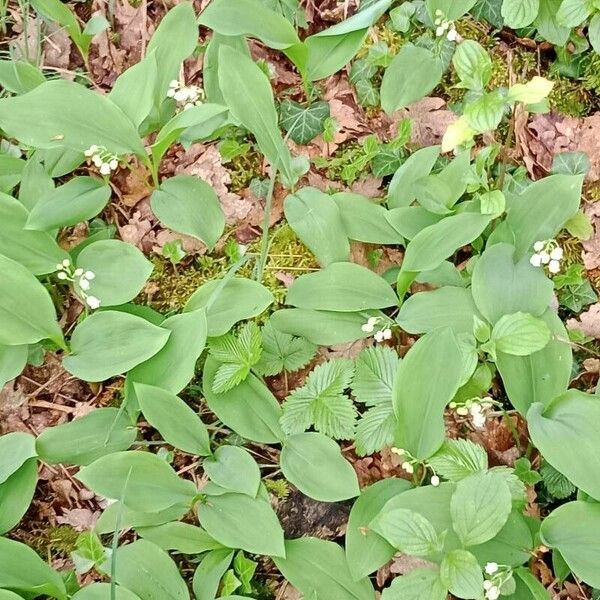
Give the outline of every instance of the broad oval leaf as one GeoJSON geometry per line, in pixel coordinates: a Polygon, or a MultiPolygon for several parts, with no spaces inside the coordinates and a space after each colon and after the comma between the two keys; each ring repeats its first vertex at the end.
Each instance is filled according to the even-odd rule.
{"type": "Polygon", "coordinates": [[[243,437],[257,442],[270,444],[280,442],[284,437],[279,422],[281,415],[281,408],[276,399],[266,386],[258,378],[251,374],[248,378],[232,389],[227,392],[219,394],[212,392],[213,379],[220,364],[210,356],[206,361],[203,373],[203,389],[209,407],[224,424],[243,437]]]}
{"type": "Polygon", "coordinates": [[[426,598],[428,600],[446,600],[448,591],[441,581],[439,572],[434,570],[422,568],[417,568],[403,576],[395,578],[389,588],[384,589],[382,596],[382,600],[421,600],[426,598]]]}
{"type": "Polygon", "coordinates": [[[315,254],[321,265],[325,266],[329,264],[349,260],[350,245],[344,226],[340,210],[333,198],[314,188],[304,188],[289,196],[284,200],[284,208],[285,216],[290,226],[308,248],[315,254]]]}
{"type": "Polygon", "coordinates": [[[255,460],[245,449],[235,446],[223,445],[216,450],[213,456],[203,460],[203,469],[210,479],[218,485],[230,491],[245,494],[253,498],[257,496],[261,480],[260,470],[255,460]]]}
{"type": "Polygon", "coordinates": [[[330,438],[320,433],[300,433],[286,438],[282,448],[280,462],[283,475],[304,494],[316,500],[323,502],[336,502],[354,497],[359,494],[358,481],[354,470],[349,462],[343,456],[337,443],[330,438]]]}
{"type": "Polygon", "coordinates": [[[152,453],[139,451],[116,452],[100,458],[89,465],[81,468],[76,476],[84,485],[98,494],[111,499],[118,500],[131,510],[145,512],[156,512],[170,507],[178,503],[190,504],[196,493],[195,485],[178,477],[172,467],[162,459],[152,453]]]}
{"type": "Polygon", "coordinates": [[[367,576],[355,581],[352,578],[346,562],[343,550],[339,545],[333,542],[309,537],[305,537],[294,540],[287,540],[285,544],[286,554],[286,559],[275,557],[274,562],[285,578],[307,598],[342,598],[346,600],[373,600],[375,590],[367,576]]]}
{"type": "Polygon", "coordinates": [[[426,334],[413,345],[400,364],[394,383],[393,394],[394,411],[398,422],[396,433],[397,445],[408,450],[416,458],[425,459],[434,454],[444,442],[445,430],[443,418],[444,409],[459,387],[463,374],[463,358],[453,333],[450,329],[445,328],[426,334]]]}
{"type": "Polygon", "coordinates": [[[197,177],[185,175],[179,175],[164,181],[156,191],[152,194],[151,203],[152,210],[163,226],[167,227],[177,232],[191,236],[203,242],[211,250],[222,235],[225,225],[225,217],[216,193],[210,185],[197,177]]]}
{"type": "Polygon", "coordinates": [[[481,568],[475,556],[466,550],[457,549],[446,554],[443,559],[440,568],[440,578],[444,585],[451,593],[459,598],[472,599],[477,599],[481,597],[481,591],[483,588],[483,576],[481,568]]]}
{"type": "Polygon", "coordinates": [[[30,434],[23,432],[11,432],[0,437],[0,484],[3,483],[14,473],[28,460],[37,456],[35,444],[35,438],[30,434]]]}
{"type": "Polygon", "coordinates": [[[215,337],[226,334],[236,322],[257,316],[263,312],[274,300],[273,294],[261,284],[253,280],[242,278],[232,278],[226,281],[220,280],[211,280],[199,287],[192,295],[187,302],[184,309],[187,313],[205,307],[208,326],[208,336],[215,337]]]}
{"type": "Polygon", "coordinates": [[[111,188],[104,181],[90,177],[74,177],[65,184],[44,194],[33,207],[28,217],[26,225],[27,229],[49,231],[57,228],[76,224],[94,217],[101,212],[111,197],[111,188]]]}
{"type": "Polygon", "coordinates": [[[542,523],[540,534],[544,544],[552,548],[558,549],[571,570],[580,578],[594,588],[600,587],[600,573],[597,567],[600,560],[600,549],[597,542],[600,532],[600,504],[580,501],[565,503],[556,509],[547,516],[542,523]]]}
{"type": "Polygon", "coordinates": [[[381,277],[365,267],[350,262],[341,262],[331,264],[323,270],[313,273],[302,275],[294,281],[288,291],[286,303],[299,308],[348,312],[354,312],[372,309],[378,309],[396,305],[398,299],[391,286],[381,277]]]}
{"type": "Polygon", "coordinates": [[[531,24],[538,15],[540,4],[539,0],[503,0],[502,5],[501,13],[506,25],[514,29],[522,28],[531,24]]]}
{"type": "MultiPolygon", "coordinates": [[[[94,273],[94,278],[89,283],[89,289],[84,290],[88,295],[92,295],[99,299],[102,306],[114,306],[126,303],[136,297],[143,288],[153,269],[153,265],[138,248],[131,244],[117,240],[100,240],[87,245],[77,256],[76,267],[94,273]]],[[[81,290],[80,283],[76,281],[75,288],[81,290]]]]}
{"type": "Polygon", "coordinates": [[[385,71],[381,86],[381,104],[386,113],[390,114],[424,97],[438,85],[442,76],[442,67],[441,63],[430,50],[410,44],[405,44],[394,58],[385,71]],[[419,65],[419,69],[415,69],[415,65],[419,65]]]}
{"type": "Polygon", "coordinates": [[[465,40],[459,44],[453,57],[452,62],[461,81],[461,86],[471,90],[483,90],[489,81],[492,73],[492,62],[490,57],[484,48],[477,42],[473,40],[465,40]]]}
{"type": "Polygon", "coordinates": [[[587,0],[563,0],[561,5],[556,15],[557,22],[561,25],[570,28],[580,26],[595,10],[595,5],[591,2],[587,0]]]}
{"type": "Polygon", "coordinates": [[[28,360],[29,346],[25,344],[12,346],[4,345],[0,345],[0,389],[2,389],[6,383],[19,375],[23,370],[28,360]]]}
{"type": "MultiPolygon", "coordinates": [[[[111,583],[93,583],[82,588],[72,596],[72,600],[111,600],[111,583]]],[[[139,596],[121,586],[116,586],[115,590],[115,600],[140,600],[139,596]]]]}
{"type": "Polygon", "coordinates": [[[210,551],[207,555],[203,557],[199,565],[194,574],[193,581],[193,589],[196,600],[215,600],[219,587],[222,578],[229,567],[233,558],[234,551],[226,548],[220,548],[210,551]]]}
{"type": "Polygon", "coordinates": [[[153,427],[158,430],[165,441],[177,448],[194,455],[207,456],[211,453],[209,436],[206,427],[198,415],[179,397],[164,389],[141,383],[134,384],[137,399],[144,416],[153,427]]]}
{"type": "Polygon", "coordinates": [[[572,389],[551,400],[547,400],[545,404],[539,403],[532,404],[527,414],[527,418],[532,441],[550,464],[579,488],[594,498],[600,498],[600,460],[598,436],[593,434],[600,422],[600,403],[597,397],[572,389]]]}
{"type": "Polygon", "coordinates": [[[382,480],[362,490],[360,495],[352,507],[349,518],[346,533],[345,544],[347,564],[354,581],[369,575],[391,559],[396,552],[395,548],[376,532],[369,528],[369,524],[379,513],[388,500],[411,488],[411,483],[402,479],[391,478],[382,480]]]}
{"type": "Polygon", "coordinates": [[[38,478],[38,466],[36,458],[31,458],[26,461],[0,485],[0,503],[2,506],[2,511],[0,514],[0,534],[4,534],[18,525],[22,518],[28,510],[36,489],[38,478]]]}
{"type": "Polygon", "coordinates": [[[136,528],[136,532],[141,536],[165,550],[174,550],[187,554],[197,554],[216,549],[222,548],[222,545],[211,537],[208,533],[201,528],[187,523],[177,521],[173,521],[161,525],[136,528]]]}
{"type": "Polygon", "coordinates": [[[171,332],[151,324],[143,318],[119,311],[101,311],[88,316],[75,330],[71,338],[71,354],[62,359],[64,367],[75,376],[86,381],[101,381],[125,372],[156,354],[167,342],[171,332]]]}
{"type": "Polygon", "coordinates": [[[47,338],[53,341],[59,346],[64,347],[64,342],[62,332],[57,322],[55,309],[50,295],[41,283],[21,264],[7,257],[0,254],[0,271],[3,275],[0,279],[0,344],[13,345],[31,344],[47,338]]]}
{"type": "Polygon", "coordinates": [[[504,526],[511,512],[512,506],[511,493],[504,478],[493,471],[488,471],[471,475],[456,484],[456,489],[452,496],[450,506],[453,527],[463,545],[467,547],[482,544],[495,537],[504,526]]]}
{"type": "Polygon", "coordinates": [[[132,425],[125,413],[115,408],[106,407],[97,409],[68,423],[45,429],[36,440],[36,448],[42,460],[49,464],[63,464],[86,465],[110,453],[128,449],[135,440],[137,435],[137,428],[132,425]]]}
{"type": "Polygon", "coordinates": [[[543,349],[550,340],[551,332],[545,321],[523,312],[519,312],[512,314],[506,314],[500,318],[493,328],[491,338],[496,350],[508,354],[520,356],[527,356],[543,349]]]}
{"type": "Polygon", "coordinates": [[[231,548],[239,548],[251,553],[277,557],[285,556],[284,538],[283,531],[276,515],[268,501],[258,498],[252,498],[244,494],[227,493],[217,496],[209,496],[204,503],[198,505],[197,510],[200,523],[212,537],[224,545],[231,548]]]}

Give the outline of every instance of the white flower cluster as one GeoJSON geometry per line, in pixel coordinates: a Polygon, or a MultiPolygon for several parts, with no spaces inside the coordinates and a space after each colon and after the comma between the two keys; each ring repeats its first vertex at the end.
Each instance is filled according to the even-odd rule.
{"type": "Polygon", "coordinates": [[[470,416],[474,427],[478,429],[481,429],[485,427],[488,411],[494,404],[488,400],[481,400],[478,398],[474,398],[465,401],[464,403],[450,402],[449,408],[455,411],[459,416],[470,416]]]}
{"type": "Polygon", "coordinates": [[[512,576],[512,570],[508,567],[502,566],[495,562],[488,562],[485,566],[484,570],[486,575],[483,585],[484,589],[484,595],[487,600],[496,600],[500,597],[503,584],[507,582],[512,576]]]}
{"type": "Polygon", "coordinates": [[[68,281],[75,284],[76,279],[78,286],[80,289],[80,294],[89,308],[96,309],[100,307],[100,300],[95,296],[87,294],[87,291],[90,287],[90,282],[95,278],[95,274],[91,271],[85,271],[81,268],[74,269],[69,259],[65,259],[60,263],[56,265],[57,272],[57,278],[63,281],[68,281]]]}
{"type": "Polygon", "coordinates": [[[445,20],[443,11],[438,9],[435,13],[436,17],[434,23],[436,26],[436,36],[439,37],[446,35],[447,39],[451,41],[460,41],[460,36],[457,31],[453,22],[446,19],[445,20]]]}
{"type": "Polygon", "coordinates": [[[93,164],[99,169],[100,174],[105,175],[109,175],[117,169],[119,164],[118,156],[115,155],[107,151],[105,147],[102,146],[92,145],[89,149],[84,152],[85,156],[90,159],[93,164]]]}
{"type": "Polygon", "coordinates": [[[178,106],[184,110],[186,110],[203,102],[205,98],[204,90],[200,86],[194,85],[187,86],[183,84],[178,80],[172,80],[169,85],[169,88],[167,92],[167,97],[172,98],[177,102],[178,106]]]}
{"type": "MultiPolygon", "coordinates": [[[[405,457],[407,459],[401,464],[401,468],[409,474],[413,474],[415,469],[414,465],[420,462],[416,459],[415,459],[404,449],[395,447],[391,447],[391,452],[401,457],[405,457]]],[[[436,487],[440,485],[440,480],[438,476],[433,472],[433,469],[431,469],[433,473],[431,477],[430,482],[432,486],[436,487]]],[[[430,465],[425,464],[425,466],[431,468],[430,465]]]]}
{"type": "Polygon", "coordinates": [[[382,319],[378,317],[370,317],[367,322],[363,324],[361,328],[363,332],[367,333],[371,333],[375,332],[374,335],[373,336],[376,342],[382,342],[385,340],[390,340],[392,337],[392,330],[388,327],[381,328],[375,331],[375,327],[377,326],[382,319]]]}
{"type": "Polygon", "coordinates": [[[547,265],[550,273],[555,274],[560,272],[561,264],[564,254],[563,250],[553,238],[549,240],[536,241],[533,247],[535,252],[530,259],[530,263],[537,268],[543,265],[547,265]]]}

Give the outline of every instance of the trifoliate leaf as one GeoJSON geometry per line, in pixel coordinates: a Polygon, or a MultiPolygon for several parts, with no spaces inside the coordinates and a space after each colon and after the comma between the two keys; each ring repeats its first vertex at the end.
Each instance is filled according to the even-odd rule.
{"type": "Polygon", "coordinates": [[[303,338],[293,336],[279,331],[269,321],[262,329],[262,342],[263,350],[260,360],[256,366],[256,371],[265,376],[277,375],[283,371],[294,372],[306,366],[314,356],[317,349],[316,345],[303,338]]]}
{"type": "Polygon", "coordinates": [[[482,447],[468,440],[462,439],[455,440],[446,440],[438,452],[429,459],[429,462],[437,474],[451,481],[459,481],[464,478],[475,473],[486,470],[488,466],[488,461],[486,452],[482,447]]]}
{"type": "Polygon", "coordinates": [[[577,488],[561,473],[548,463],[545,461],[540,470],[544,485],[550,495],[559,500],[565,499],[574,494],[577,488]]]}
{"type": "Polygon", "coordinates": [[[287,131],[291,139],[298,144],[307,144],[324,131],[324,122],[330,115],[330,107],[328,102],[324,101],[315,102],[306,107],[304,107],[296,102],[290,100],[286,100],[281,103],[280,112],[280,124],[285,131],[287,131]]]}
{"type": "Polygon", "coordinates": [[[262,351],[260,330],[255,323],[248,323],[243,328],[238,337],[231,333],[211,340],[209,344],[210,354],[221,363],[214,377],[212,388],[213,393],[223,393],[233,388],[247,378],[251,369],[260,359],[262,351]]]}
{"type": "Polygon", "coordinates": [[[357,454],[361,456],[369,455],[393,444],[396,424],[396,419],[393,411],[393,407],[390,400],[390,404],[382,404],[374,406],[365,412],[360,418],[357,424],[354,440],[357,454]]]}
{"type": "Polygon", "coordinates": [[[287,398],[283,406],[283,415],[281,419],[281,424],[285,433],[290,434],[301,433],[313,425],[316,430],[337,439],[348,439],[353,437],[357,412],[350,398],[343,395],[343,391],[348,388],[353,374],[353,366],[351,361],[343,359],[335,359],[318,366],[310,373],[304,386],[293,391],[287,398]]]}
{"type": "Polygon", "coordinates": [[[355,363],[355,373],[351,388],[356,399],[368,406],[387,405],[391,407],[393,382],[400,360],[396,352],[388,346],[373,346],[363,350],[358,356],[355,363]]]}

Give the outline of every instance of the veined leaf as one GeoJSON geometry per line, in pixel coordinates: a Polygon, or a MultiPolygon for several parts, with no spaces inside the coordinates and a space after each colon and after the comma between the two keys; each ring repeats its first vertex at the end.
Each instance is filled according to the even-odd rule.
{"type": "Polygon", "coordinates": [[[518,312],[505,315],[498,320],[492,331],[491,340],[496,350],[508,354],[520,356],[527,356],[543,349],[550,340],[551,332],[546,322],[527,313],[518,312]]]}
{"type": "Polygon", "coordinates": [[[382,600],[421,600],[426,598],[428,600],[446,600],[448,593],[448,589],[442,583],[439,572],[434,570],[422,568],[417,568],[403,576],[395,578],[390,587],[385,589],[382,595],[382,600]]]}
{"type": "Polygon", "coordinates": [[[292,140],[299,144],[307,144],[323,132],[325,120],[330,117],[330,107],[328,102],[324,101],[319,101],[304,107],[296,102],[289,100],[285,100],[280,107],[280,123],[283,129],[287,132],[292,140]]]}
{"type": "Polygon", "coordinates": [[[393,383],[400,361],[396,351],[386,346],[372,346],[361,351],[355,362],[355,374],[351,385],[352,391],[357,400],[369,406],[392,405],[392,397],[393,383]]]}
{"type": "Polygon", "coordinates": [[[514,29],[522,28],[528,26],[534,21],[538,14],[540,4],[538,0],[503,0],[501,13],[506,25],[514,29]]]}
{"type": "Polygon", "coordinates": [[[488,466],[488,459],[485,450],[480,446],[469,440],[463,439],[448,439],[440,449],[428,461],[435,470],[437,474],[451,481],[459,481],[473,474],[486,470],[488,466]]]}
{"type": "Polygon", "coordinates": [[[216,450],[213,456],[203,460],[203,468],[211,481],[229,491],[245,494],[253,498],[257,496],[261,480],[260,470],[254,458],[243,448],[227,445],[223,445],[216,450]]]}
{"type": "Polygon", "coordinates": [[[443,583],[449,590],[454,595],[460,598],[480,598],[483,587],[483,576],[481,568],[475,556],[466,550],[456,549],[445,555],[440,566],[440,577],[443,583]]]}

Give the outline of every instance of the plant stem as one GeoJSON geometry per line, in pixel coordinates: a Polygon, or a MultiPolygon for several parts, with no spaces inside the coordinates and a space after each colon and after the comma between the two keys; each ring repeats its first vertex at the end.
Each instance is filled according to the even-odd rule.
{"type": "Polygon", "coordinates": [[[408,290],[418,274],[417,272],[405,271],[401,269],[398,275],[396,287],[396,291],[398,296],[399,301],[398,302],[399,306],[403,305],[404,298],[408,290]]]}

